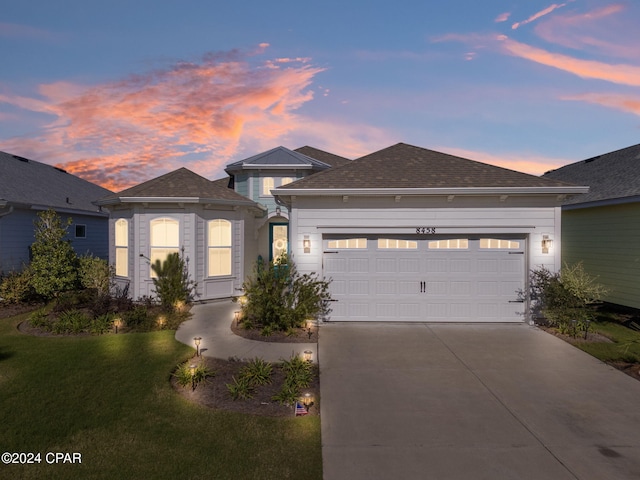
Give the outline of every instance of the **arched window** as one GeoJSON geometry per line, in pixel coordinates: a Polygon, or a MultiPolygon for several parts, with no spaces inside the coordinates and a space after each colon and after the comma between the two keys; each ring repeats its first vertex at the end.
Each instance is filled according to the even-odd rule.
{"type": "Polygon", "coordinates": [[[281,180],[281,186],[283,186],[289,184],[293,182],[293,178],[289,177],[283,177],[281,180]]]}
{"type": "Polygon", "coordinates": [[[118,219],[115,223],[115,273],[117,276],[128,277],[128,221],[125,219],[118,219]]]}
{"type": "Polygon", "coordinates": [[[231,275],[232,271],[232,226],[231,222],[223,219],[217,219],[208,221],[208,276],[224,276],[231,275]]]}
{"type": "Polygon", "coordinates": [[[274,187],[274,179],[271,177],[265,177],[263,178],[262,179],[262,185],[261,196],[271,196],[271,191],[274,187]]]}
{"type": "Polygon", "coordinates": [[[155,219],[150,222],[150,259],[152,266],[157,260],[164,261],[170,253],[179,253],[179,221],[174,219],[164,217],[155,219]]]}

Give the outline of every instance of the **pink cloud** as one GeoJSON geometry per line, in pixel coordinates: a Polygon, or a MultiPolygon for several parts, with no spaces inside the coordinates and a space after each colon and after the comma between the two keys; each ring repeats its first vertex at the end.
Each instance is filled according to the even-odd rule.
{"type": "Polygon", "coordinates": [[[588,94],[571,95],[563,97],[561,99],[580,101],[591,103],[603,106],[608,108],[612,108],[637,115],[640,115],[640,96],[636,96],[616,94],[586,93],[588,94]]]}
{"type": "Polygon", "coordinates": [[[0,37],[24,39],[53,40],[58,38],[58,35],[46,30],[41,29],[27,25],[0,22],[0,37]]]}
{"type": "Polygon", "coordinates": [[[505,12],[499,15],[498,15],[494,21],[494,22],[498,23],[505,22],[508,20],[511,15],[511,13],[509,12],[505,12]]]}
{"type": "Polygon", "coordinates": [[[595,61],[579,59],[565,55],[551,52],[515,41],[505,36],[500,36],[504,50],[512,55],[565,71],[584,78],[597,79],[623,85],[640,86],[640,67],[626,64],[611,64],[595,61]]]}
{"type": "Polygon", "coordinates": [[[563,7],[567,5],[567,3],[560,4],[553,4],[546,8],[534,14],[525,20],[521,22],[517,22],[512,25],[512,29],[516,29],[523,25],[530,23],[542,17],[551,13],[557,9],[563,7]]]}
{"type": "MultiPolygon", "coordinates": [[[[300,60],[252,62],[251,54],[233,51],[219,54],[206,54],[200,62],[180,62],[165,68],[98,85],[85,86],[64,82],[41,85],[37,95],[29,97],[6,94],[0,96],[0,101],[27,111],[43,113],[53,119],[36,135],[0,141],[0,148],[38,160],[55,163],[73,173],[114,189],[121,189],[191,162],[194,157],[207,159],[207,164],[198,163],[204,175],[218,173],[243,144],[251,144],[255,138],[270,142],[270,148],[291,133],[301,130],[301,121],[296,110],[313,99],[313,91],[309,88],[315,76],[323,70],[300,60]],[[47,152],[47,160],[42,159],[42,152],[47,152]]],[[[263,44],[258,48],[265,49],[269,45],[263,44]]]]}

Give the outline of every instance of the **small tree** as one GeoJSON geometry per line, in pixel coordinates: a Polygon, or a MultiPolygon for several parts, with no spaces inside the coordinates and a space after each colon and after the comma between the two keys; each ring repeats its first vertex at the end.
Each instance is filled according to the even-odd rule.
{"type": "Polygon", "coordinates": [[[170,253],[164,261],[157,260],[151,267],[156,276],[153,280],[155,291],[163,308],[170,311],[174,309],[179,302],[188,303],[192,301],[196,290],[196,283],[189,279],[188,266],[183,256],[184,252],[180,253],[170,253]]]}
{"type": "Polygon", "coordinates": [[[255,265],[254,274],[244,282],[243,287],[247,301],[242,308],[245,325],[257,324],[272,330],[285,331],[292,328],[303,326],[305,321],[310,318],[329,313],[329,303],[330,299],[329,282],[318,278],[315,273],[300,275],[297,270],[294,262],[284,254],[273,264],[266,264],[260,259],[255,265]]]}
{"type": "Polygon", "coordinates": [[[115,274],[114,267],[110,265],[107,261],[94,256],[90,254],[79,256],[79,269],[78,267],[79,280],[82,287],[95,290],[98,295],[103,296],[109,296],[113,282],[113,279],[115,274]]]}
{"type": "Polygon", "coordinates": [[[64,225],[56,212],[52,210],[38,213],[38,219],[35,223],[35,242],[31,245],[32,257],[30,265],[32,286],[37,294],[47,299],[52,298],[62,292],[76,288],[78,283],[77,265],[78,261],[77,256],[71,245],[70,241],[66,239],[67,230],[73,221],[69,217],[64,225]]]}

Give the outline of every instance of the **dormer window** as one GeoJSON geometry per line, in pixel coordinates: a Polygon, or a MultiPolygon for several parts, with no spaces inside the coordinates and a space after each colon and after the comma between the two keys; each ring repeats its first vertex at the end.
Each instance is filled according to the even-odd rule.
{"type": "Polygon", "coordinates": [[[289,184],[293,182],[293,178],[289,177],[285,177],[281,179],[281,186],[283,186],[289,184]]]}
{"type": "Polygon", "coordinates": [[[265,177],[263,178],[262,179],[262,183],[261,196],[271,196],[271,191],[274,187],[274,178],[272,177],[265,177]]]}

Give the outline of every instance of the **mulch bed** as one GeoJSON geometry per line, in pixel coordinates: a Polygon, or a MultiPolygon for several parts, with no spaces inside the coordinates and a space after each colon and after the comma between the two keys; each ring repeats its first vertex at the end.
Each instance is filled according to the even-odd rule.
{"type": "MultiPolygon", "coordinates": [[[[231,383],[233,376],[238,376],[238,372],[247,363],[240,361],[226,360],[204,357],[197,358],[195,357],[187,361],[191,364],[197,364],[202,360],[208,368],[215,371],[215,377],[209,377],[205,383],[200,383],[193,391],[191,387],[181,387],[172,376],[171,383],[174,389],[187,399],[211,408],[247,414],[272,417],[294,417],[294,406],[281,405],[271,398],[279,392],[284,380],[284,373],[278,365],[274,364],[271,384],[257,387],[253,398],[233,400],[230,395],[225,384],[231,383]]],[[[315,398],[314,405],[309,408],[309,415],[319,415],[319,380],[318,369],[316,364],[313,383],[302,392],[311,392],[315,398]]]]}
{"type": "Polygon", "coordinates": [[[261,333],[261,329],[245,329],[242,325],[238,326],[235,322],[231,322],[231,330],[237,335],[247,339],[266,342],[289,343],[317,343],[318,339],[318,328],[314,326],[311,330],[311,338],[309,335],[307,330],[303,328],[299,328],[294,330],[293,334],[288,334],[285,332],[274,332],[268,336],[263,336],[261,333]]]}

